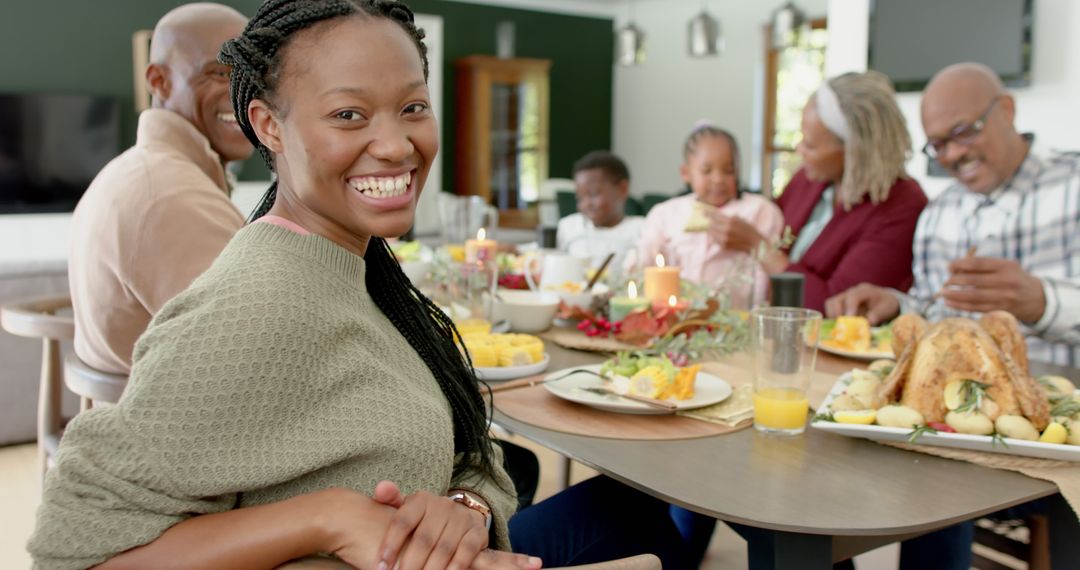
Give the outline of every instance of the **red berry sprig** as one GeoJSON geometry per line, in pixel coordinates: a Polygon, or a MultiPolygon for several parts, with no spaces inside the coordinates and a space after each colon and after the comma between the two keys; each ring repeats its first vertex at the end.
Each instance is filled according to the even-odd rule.
{"type": "Polygon", "coordinates": [[[499,286],[508,289],[514,289],[519,290],[528,289],[528,285],[524,275],[522,274],[504,274],[499,277],[498,282],[499,286]]]}
{"type": "Polygon", "coordinates": [[[605,317],[598,317],[592,320],[588,319],[584,319],[579,322],[577,326],[578,330],[584,332],[587,337],[596,337],[607,338],[613,329],[613,325],[605,317]]]}

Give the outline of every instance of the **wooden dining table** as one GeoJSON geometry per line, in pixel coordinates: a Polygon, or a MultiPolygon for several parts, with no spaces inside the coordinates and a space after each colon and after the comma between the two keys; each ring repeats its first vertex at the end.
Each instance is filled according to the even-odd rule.
{"type": "MultiPolygon", "coordinates": [[[[872,441],[836,435],[810,428],[801,436],[782,438],[763,435],[752,428],[717,436],[667,440],[631,440],[596,437],[543,428],[507,415],[499,407],[499,395],[494,394],[493,419],[498,425],[655,497],[717,519],[762,530],[749,535],[748,546],[751,569],[826,569],[833,563],[892,542],[904,540],[1032,500],[1049,497],[1051,524],[1080,538],[1078,518],[1059,495],[1054,484],[1016,473],[889,447],[872,441]]],[[[566,349],[547,342],[551,371],[599,363],[606,355],[566,349]]],[[[1052,555],[1056,561],[1070,560],[1080,566],[1080,540],[1053,542],[1052,555]]],[[[817,370],[838,374],[860,364],[821,353],[817,370]]],[[[1080,371],[1033,364],[1033,373],[1064,372],[1074,379],[1080,378],[1080,371]]]]}

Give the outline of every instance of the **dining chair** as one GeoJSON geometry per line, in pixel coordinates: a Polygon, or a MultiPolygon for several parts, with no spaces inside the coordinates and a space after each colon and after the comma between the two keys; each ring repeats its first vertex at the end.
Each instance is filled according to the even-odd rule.
{"type": "MultiPolygon", "coordinates": [[[[554,568],[550,570],[593,570],[662,570],[660,559],[650,553],[627,558],[593,564],[554,568]]],[[[337,560],[322,558],[309,557],[287,563],[276,568],[276,570],[350,570],[352,566],[337,560]]]]}
{"type": "Polygon", "coordinates": [[[662,565],[660,559],[654,555],[650,554],[645,554],[636,556],[615,560],[592,564],[564,567],[567,570],[662,570],[662,565]]]}
{"type": "Polygon", "coordinates": [[[40,474],[42,479],[58,446],[64,424],[61,409],[62,383],[61,352],[60,343],[74,339],[74,322],[72,317],[55,314],[70,307],[71,301],[69,295],[37,298],[0,305],[0,327],[13,335],[42,339],[42,359],[39,389],[37,424],[37,438],[40,474]]]}
{"type": "Polygon", "coordinates": [[[71,353],[66,357],[64,367],[64,381],[68,389],[80,396],[82,403],[81,407],[82,411],[89,409],[96,403],[117,403],[127,384],[128,376],[109,373],[95,369],[84,362],[75,354],[71,353]]]}
{"type": "Polygon", "coordinates": [[[1029,515],[1018,519],[1011,519],[992,516],[978,519],[975,524],[975,529],[972,567],[978,570],[1006,570],[1010,567],[1000,563],[1001,554],[1026,564],[1028,570],[1050,570],[1049,525],[1046,515],[1029,515]],[[997,555],[990,555],[986,550],[994,551],[997,555]]]}

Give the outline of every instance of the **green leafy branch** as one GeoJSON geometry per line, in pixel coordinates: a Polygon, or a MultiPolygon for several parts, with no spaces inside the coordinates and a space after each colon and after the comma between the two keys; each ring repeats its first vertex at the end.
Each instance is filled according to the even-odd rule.
{"type": "Polygon", "coordinates": [[[989,384],[970,379],[964,381],[960,388],[963,401],[961,405],[954,410],[956,413],[972,413],[980,410],[984,399],[994,400],[985,391],[991,386],[989,384]]]}
{"type": "Polygon", "coordinates": [[[915,444],[922,435],[929,434],[937,435],[940,431],[928,425],[922,425],[917,427],[909,434],[908,441],[910,443],[915,444]]]}
{"type": "Polygon", "coordinates": [[[1070,399],[1057,400],[1050,414],[1053,417],[1063,416],[1070,417],[1080,413],[1080,402],[1070,399]]]}

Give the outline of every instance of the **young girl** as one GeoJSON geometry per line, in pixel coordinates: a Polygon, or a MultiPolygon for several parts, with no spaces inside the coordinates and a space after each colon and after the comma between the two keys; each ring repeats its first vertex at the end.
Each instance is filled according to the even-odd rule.
{"type": "MultiPolygon", "coordinates": [[[[540,559],[487,549],[511,547],[506,524],[515,507],[513,488],[488,437],[486,411],[471,368],[455,347],[453,325],[405,277],[382,237],[401,235],[411,226],[417,200],[437,151],[437,125],[429,104],[425,48],[408,7],[388,0],[269,0],[238,38],[225,43],[220,59],[232,67],[232,94],[238,122],[277,176],[250,225],[240,231],[208,271],[162,309],[136,347],[128,389],[116,407],[95,408],[70,423],[47,484],[29,548],[38,568],[272,568],[295,558],[327,552],[360,569],[458,568],[497,569],[539,568],[540,559]]],[[[677,568],[681,555],[673,524],[649,527],[665,504],[599,477],[515,516],[515,548],[548,557],[551,563],[582,563],[654,550],[677,568]],[[595,508],[597,497],[608,497],[614,508],[595,508]],[[610,512],[634,524],[602,521],[610,512]]]]}
{"type": "MultiPolygon", "coordinates": [[[[684,161],[680,169],[681,178],[692,190],[691,194],[670,199],[652,208],[647,215],[638,246],[638,262],[650,266],[658,253],[664,255],[667,266],[678,265],[684,279],[714,286],[718,286],[738,272],[749,255],[756,250],[761,242],[776,240],[782,233],[783,218],[779,209],[763,197],[740,193],[738,172],[739,154],[737,143],[731,133],[710,124],[703,124],[694,128],[684,144],[684,161]]],[[[763,272],[756,280],[758,298],[762,296],[767,282],[763,272]]]]}

